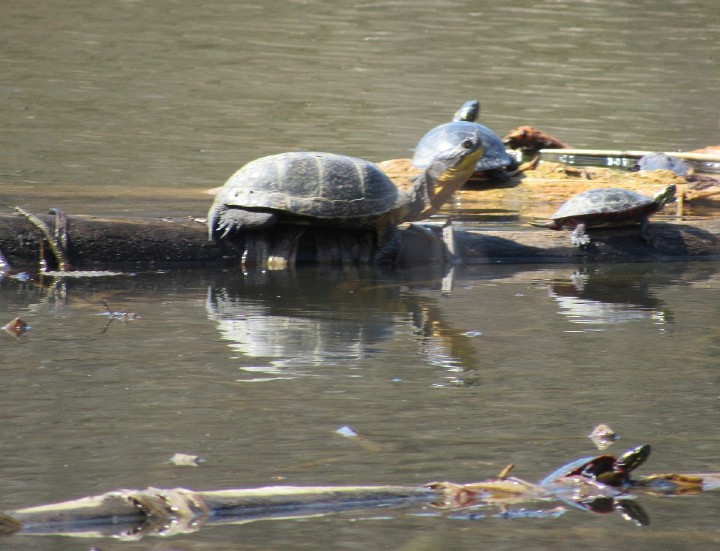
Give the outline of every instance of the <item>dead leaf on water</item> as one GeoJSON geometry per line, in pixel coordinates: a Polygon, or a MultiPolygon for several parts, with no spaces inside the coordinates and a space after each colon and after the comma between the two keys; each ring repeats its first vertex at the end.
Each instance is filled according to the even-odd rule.
{"type": "Polygon", "coordinates": [[[196,455],[192,455],[183,453],[176,453],[171,457],[170,461],[174,464],[178,466],[197,466],[202,463],[204,463],[204,459],[203,459],[196,455]]]}
{"type": "Polygon", "coordinates": [[[32,327],[20,318],[17,317],[2,327],[3,330],[15,337],[19,338],[26,332],[32,328],[32,327]]]}
{"type": "Polygon", "coordinates": [[[336,430],[336,433],[342,436],[350,438],[355,437],[359,436],[358,435],[352,428],[346,425],[345,425],[336,430]]]}
{"type": "Polygon", "coordinates": [[[383,446],[378,443],[359,435],[356,431],[349,426],[345,425],[335,431],[335,433],[347,438],[355,439],[365,450],[376,452],[383,450],[383,446]]]}
{"type": "Polygon", "coordinates": [[[588,436],[599,450],[605,450],[616,441],[620,438],[607,424],[598,424],[588,436]]]}

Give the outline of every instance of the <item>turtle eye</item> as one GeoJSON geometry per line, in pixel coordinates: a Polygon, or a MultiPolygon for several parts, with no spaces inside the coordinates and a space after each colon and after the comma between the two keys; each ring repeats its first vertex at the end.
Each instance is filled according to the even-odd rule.
{"type": "Polygon", "coordinates": [[[465,149],[471,149],[474,144],[473,140],[470,138],[466,138],[461,144],[461,146],[465,149]]]}

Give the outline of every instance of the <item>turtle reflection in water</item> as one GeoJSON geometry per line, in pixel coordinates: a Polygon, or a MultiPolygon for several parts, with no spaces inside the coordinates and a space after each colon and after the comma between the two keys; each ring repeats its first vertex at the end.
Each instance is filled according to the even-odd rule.
{"type": "Polygon", "coordinates": [[[617,227],[640,224],[641,235],[645,241],[649,242],[646,230],[647,220],[650,215],[656,212],[666,204],[675,199],[676,185],[668,185],[652,198],[636,192],[620,188],[602,188],[589,190],[574,196],[567,201],[550,217],[550,221],[543,226],[553,230],[572,229],[571,241],[574,246],[585,248],[590,244],[590,238],[586,232],[586,228],[598,228],[617,227]]]}
{"type": "Polygon", "coordinates": [[[346,373],[380,352],[380,343],[395,340],[411,332],[419,337],[413,341],[426,361],[448,368],[442,384],[475,385],[479,365],[471,337],[445,321],[443,312],[434,300],[414,291],[434,287],[432,280],[404,278],[402,287],[393,279],[378,277],[379,272],[369,267],[353,269],[351,274],[344,270],[310,267],[298,270],[252,270],[229,277],[220,276],[208,289],[206,307],[207,317],[215,323],[222,341],[233,350],[242,370],[250,374],[253,380],[266,380],[270,378],[292,378],[318,374],[328,367],[346,373]]]}
{"type": "Polygon", "coordinates": [[[480,103],[476,100],[471,100],[464,103],[452,118],[451,122],[440,125],[427,132],[416,146],[412,162],[413,167],[424,169],[428,167],[436,155],[451,150],[469,136],[479,136],[482,142],[483,154],[476,163],[474,173],[502,181],[507,181],[509,176],[506,170],[514,170],[517,166],[517,162],[507,152],[500,138],[489,128],[476,122],[480,112],[480,103]]]}
{"type": "Polygon", "coordinates": [[[554,279],[549,284],[548,294],[557,304],[559,313],[566,317],[569,322],[583,325],[590,331],[607,330],[611,327],[633,322],[649,322],[657,326],[660,331],[667,330],[674,320],[673,311],[655,295],[643,277],[642,273],[622,265],[589,271],[573,271],[567,279],[563,278],[554,279]]]}
{"type": "MultiPolygon", "coordinates": [[[[647,443],[628,450],[620,456],[602,455],[578,459],[563,466],[544,478],[539,485],[552,490],[558,497],[563,498],[563,491],[556,488],[568,488],[572,493],[568,496],[576,505],[596,513],[606,513],[618,510],[624,517],[641,525],[649,525],[649,519],[642,507],[633,500],[623,495],[622,489],[636,484],[631,478],[631,472],[644,463],[650,455],[651,447],[647,443]],[[588,483],[591,489],[586,498],[581,497],[587,490],[588,483]]],[[[642,478],[637,483],[642,484],[642,478]]]]}
{"type": "Polygon", "coordinates": [[[247,164],[231,177],[220,190],[208,214],[209,239],[224,238],[236,233],[262,231],[278,224],[311,225],[341,228],[358,228],[374,230],[376,237],[375,263],[391,263],[397,258],[400,247],[399,223],[424,219],[438,210],[451,195],[466,182],[483,152],[481,139],[475,134],[469,134],[454,147],[435,156],[424,172],[417,177],[408,193],[397,189],[388,177],[374,164],[361,159],[329,153],[313,152],[284,153],[261,158],[247,164]]]}

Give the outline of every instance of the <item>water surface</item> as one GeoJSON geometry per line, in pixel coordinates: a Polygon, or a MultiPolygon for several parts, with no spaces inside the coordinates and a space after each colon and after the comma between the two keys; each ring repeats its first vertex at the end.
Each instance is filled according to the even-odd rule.
{"type": "MultiPolygon", "coordinates": [[[[719,265],[712,263],[678,264],[665,263],[577,268],[517,266],[460,269],[450,293],[440,290],[440,281],[427,273],[347,273],[312,269],[289,273],[153,273],[43,287],[6,279],[0,288],[0,309],[7,318],[18,314],[34,327],[19,339],[3,336],[2,437],[3,508],[9,509],[126,487],[173,486],[208,489],[274,484],[419,484],[435,480],[471,481],[490,477],[512,461],[517,475],[535,481],[568,459],[594,453],[587,435],[598,422],[609,423],[622,437],[611,452],[649,441],[655,449],[643,472],[719,470],[717,348],[719,265]],[[197,467],[178,467],[169,461],[176,452],[198,455],[206,461],[197,467]],[[138,319],[109,321],[102,301],[114,310],[137,314],[138,319]],[[344,438],[335,431],[350,425],[362,438],[344,438]]],[[[642,499],[652,524],[642,529],[616,515],[598,515],[572,510],[557,519],[502,520],[490,517],[473,521],[419,516],[420,510],[375,515],[349,514],[304,522],[284,521],[210,529],[178,540],[182,549],[234,549],[238,538],[266,550],[281,545],[302,549],[362,542],[369,547],[395,549],[409,542],[449,538],[457,549],[474,548],[479,538],[511,550],[520,541],[535,549],[568,539],[628,549],[660,537],[675,541],[673,548],[717,546],[718,495],[642,499]]],[[[6,542],[14,549],[37,548],[38,540],[22,535],[6,542]]],[[[67,539],[51,538],[56,549],[76,549],[67,539]]],[[[121,545],[103,541],[103,550],[121,545]]]]}
{"type": "Polygon", "coordinates": [[[521,123],[539,127],[578,147],[626,149],[690,149],[720,142],[720,115],[715,90],[720,89],[720,16],[712,3],[690,0],[659,4],[649,1],[540,1],[532,4],[467,0],[413,2],[274,1],[257,4],[213,0],[199,4],[179,0],[93,2],[78,0],[62,3],[7,0],[3,6],[4,30],[0,39],[1,148],[0,169],[3,202],[41,209],[56,204],[71,212],[164,215],[203,215],[209,202],[200,190],[219,185],[244,163],[260,156],[291,150],[327,150],[378,160],[407,157],[425,131],[446,120],[469,97],[482,100],[482,121],[501,135],[521,123]]]}
{"type": "MultiPolygon", "coordinates": [[[[19,339],[0,333],[1,509],[12,509],[125,487],[174,486],[207,489],[273,484],[419,484],[434,480],[472,481],[492,476],[512,461],[517,475],[535,481],[566,460],[594,452],[586,433],[603,421],[623,435],[611,452],[648,441],[655,449],[643,471],[720,471],[718,388],[718,264],[701,262],[604,266],[487,266],[457,270],[452,291],[443,293],[440,273],[300,270],[288,274],[180,270],[77,281],[0,281],[0,323],[19,315],[34,327],[19,339]],[[199,467],[179,467],[168,461],[177,451],[205,458],[199,467]],[[138,319],[109,319],[103,301],[114,311],[138,314],[138,319]],[[343,438],[335,430],[348,424],[363,438],[343,438]]],[[[41,212],[52,205],[74,213],[180,217],[205,215],[211,199],[203,190],[219,185],[249,159],[288,150],[326,150],[380,160],[407,156],[426,130],[448,119],[463,101],[477,96],[483,105],[482,121],[500,134],[519,124],[535,125],[578,147],[626,149],[691,149],[719,142],[717,91],[720,87],[720,11],[705,1],[504,2],[459,0],[413,2],[244,2],[165,0],[31,2],[5,0],[0,38],[0,202],[41,212]]],[[[596,515],[574,510],[554,519],[455,519],[402,511],[382,517],[355,515],[215,528],[163,542],[153,538],[135,542],[22,536],[1,541],[3,549],[451,549],[499,548],[713,549],[720,543],[717,494],[676,498],[642,497],[652,523],[642,529],[616,515],[596,515]]]]}

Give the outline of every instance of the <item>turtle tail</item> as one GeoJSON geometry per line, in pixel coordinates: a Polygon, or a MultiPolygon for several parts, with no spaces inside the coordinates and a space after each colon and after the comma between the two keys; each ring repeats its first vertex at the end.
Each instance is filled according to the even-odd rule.
{"type": "Polygon", "coordinates": [[[559,229],[557,225],[553,221],[549,220],[542,220],[534,219],[530,221],[529,220],[528,224],[534,227],[538,227],[548,229],[559,229]]]}

